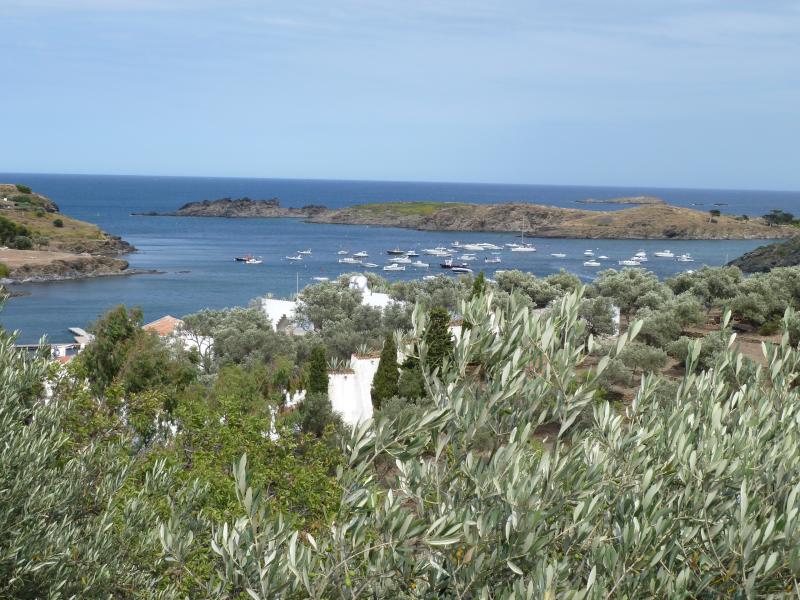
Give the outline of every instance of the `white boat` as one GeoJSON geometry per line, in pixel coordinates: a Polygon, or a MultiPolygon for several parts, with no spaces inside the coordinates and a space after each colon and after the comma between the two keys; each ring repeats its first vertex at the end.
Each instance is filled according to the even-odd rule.
{"type": "Polygon", "coordinates": [[[465,250],[473,252],[483,251],[485,249],[483,245],[474,243],[466,244],[458,246],[461,250],[465,250]]]}
{"type": "Polygon", "coordinates": [[[495,257],[491,258],[485,258],[484,261],[485,264],[496,264],[501,262],[501,259],[498,257],[495,257]]]}
{"type": "Polygon", "coordinates": [[[594,252],[591,250],[585,250],[583,254],[588,257],[592,257],[594,256],[594,252]]]}
{"type": "Polygon", "coordinates": [[[313,252],[309,249],[306,250],[298,251],[298,255],[311,255],[312,253],[313,252]]]}
{"type": "Polygon", "coordinates": [[[608,260],[609,258],[609,257],[605,255],[601,255],[598,257],[596,257],[600,260],[608,260]]]}
{"type": "Polygon", "coordinates": [[[262,264],[263,261],[260,259],[251,257],[244,261],[242,261],[246,264],[250,264],[253,265],[258,264],[262,264]]]}
{"type": "Polygon", "coordinates": [[[394,263],[383,267],[383,271],[405,271],[405,266],[394,263]]]}
{"type": "Polygon", "coordinates": [[[444,257],[445,256],[450,256],[451,254],[447,249],[441,248],[429,248],[427,249],[423,249],[423,253],[427,255],[434,256],[444,257]]]}
{"type": "Polygon", "coordinates": [[[406,253],[405,252],[396,247],[396,248],[389,250],[385,251],[390,255],[403,255],[406,253]]]}
{"type": "Polygon", "coordinates": [[[349,251],[344,249],[337,252],[338,255],[345,255],[349,254],[349,251]]]}
{"type": "Polygon", "coordinates": [[[521,245],[518,243],[507,243],[504,245],[508,248],[513,248],[518,247],[521,245]]]}
{"type": "Polygon", "coordinates": [[[477,256],[474,254],[464,254],[459,257],[459,260],[466,261],[472,261],[477,260],[477,256]]]}
{"type": "Polygon", "coordinates": [[[345,258],[338,259],[338,262],[344,264],[361,264],[361,261],[357,259],[349,257],[345,257],[345,258]]]}
{"type": "Polygon", "coordinates": [[[437,276],[433,275],[424,275],[422,279],[426,281],[436,280],[437,278],[437,276]]]}
{"type": "Polygon", "coordinates": [[[636,260],[632,259],[623,259],[625,260],[620,260],[619,259],[618,264],[622,266],[634,266],[632,267],[640,266],[640,262],[636,260]]]}
{"type": "Polygon", "coordinates": [[[412,263],[411,259],[406,256],[399,256],[401,257],[397,257],[389,259],[388,258],[388,262],[398,264],[410,264],[412,263]]]}
{"type": "Polygon", "coordinates": [[[491,243],[481,243],[477,245],[481,246],[485,250],[502,250],[502,247],[491,243]]]}
{"type": "Polygon", "coordinates": [[[641,250],[634,255],[633,260],[635,260],[639,262],[647,262],[648,260],[646,252],[645,252],[641,250]]]}
{"type": "Polygon", "coordinates": [[[418,268],[429,268],[429,263],[426,263],[419,260],[412,262],[411,266],[418,268]]]}
{"type": "Polygon", "coordinates": [[[471,273],[473,272],[471,268],[462,266],[451,267],[451,272],[456,273],[471,273]]]}
{"type": "Polygon", "coordinates": [[[662,258],[673,258],[675,257],[674,253],[670,250],[664,250],[662,251],[658,251],[654,252],[654,256],[662,258]]]}
{"type": "Polygon", "coordinates": [[[691,254],[683,254],[679,256],[675,259],[679,262],[694,262],[694,259],[689,255],[691,254]]]}
{"type": "Polygon", "coordinates": [[[299,253],[298,255],[292,256],[286,256],[285,258],[286,260],[295,261],[302,261],[302,257],[299,253]]]}
{"type": "Polygon", "coordinates": [[[602,266],[600,265],[602,264],[595,260],[588,260],[583,263],[583,266],[590,267],[597,267],[602,266]]]}
{"type": "Polygon", "coordinates": [[[377,268],[379,265],[375,263],[367,262],[366,263],[362,263],[362,266],[366,268],[377,268]]]}
{"type": "Polygon", "coordinates": [[[329,278],[328,277],[316,276],[318,277],[313,277],[312,279],[319,282],[324,282],[329,281],[329,278]]]}
{"type": "Polygon", "coordinates": [[[406,252],[406,256],[411,257],[418,257],[419,255],[419,253],[414,250],[411,250],[406,252]]]}
{"type": "Polygon", "coordinates": [[[353,253],[353,257],[358,258],[365,258],[369,256],[369,254],[365,251],[361,251],[354,254],[353,253]]]}
{"type": "Polygon", "coordinates": [[[551,253],[551,256],[558,258],[566,258],[566,254],[564,253],[551,253]]]}
{"type": "Polygon", "coordinates": [[[536,248],[530,244],[518,244],[511,248],[511,252],[537,252],[536,248]]]}

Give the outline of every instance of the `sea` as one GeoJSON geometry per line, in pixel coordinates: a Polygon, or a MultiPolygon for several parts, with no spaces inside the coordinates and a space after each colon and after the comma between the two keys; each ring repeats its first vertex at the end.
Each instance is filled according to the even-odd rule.
{"type": "MultiPolygon", "coordinates": [[[[234,178],[79,175],[0,173],[0,182],[21,183],[52,198],[66,215],[94,223],[133,244],[139,251],[126,257],[133,269],[154,270],[158,273],[10,286],[25,295],[9,299],[0,312],[0,326],[18,332],[19,343],[35,343],[43,336],[54,342],[71,342],[67,327],[87,327],[108,309],[120,304],[142,308],[146,322],[168,314],[179,317],[206,308],[244,306],[259,296],[289,297],[323,277],[332,278],[356,270],[353,265],[338,264],[340,250],[368,252],[370,261],[385,266],[388,249],[418,250],[454,243],[486,242],[498,245],[520,241],[518,234],[427,232],[385,227],[310,224],[298,219],[240,219],[132,216],[134,212],[171,211],[188,202],[224,197],[279,198],[283,206],[324,205],[333,208],[362,203],[400,201],[452,201],[482,203],[523,202],[601,210],[620,209],[624,206],[576,204],[577,200],[653,195],[677,205],[732,214],[762,215],[774,208],[796,213],[800,207],[800,192],[496,184],[234,178]],[[249,265],[234,261],[234,257],[246,254],[262,257],[262,264],[249,265]],[[300,262],[285,259],[303,249],[312,251],[300,262]]],[[[720,265],[766,242],[762,241],[673,241],[532,239],[537,253],[501,252],[499,264],[484,264],[491,252],[481,253],[471,265],[491,278],[498,269],[519,269],[543,276],[565,269],[590,282],[599,269],[583,266],[585,250],[610,257],[602,267],[618,267],[617,261],[644,249],[651,259],[644,266],[663,278],[688,269],[720,265]],[[662,249],[691,254],[695,262],[685,263],[653,257],[653,252],[662,249]]],[[[428,270],[409,267],[403,272],[374,271],[390,280],[419,278],[425,275],[448,274],[434,257],[419,256],[431,265],[428,270]]]]}

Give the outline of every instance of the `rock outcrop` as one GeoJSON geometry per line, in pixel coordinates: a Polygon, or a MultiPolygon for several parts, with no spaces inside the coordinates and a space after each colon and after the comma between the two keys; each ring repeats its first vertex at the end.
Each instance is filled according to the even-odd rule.
{"type": "Polygon", "coordinates": [[[276,198],[265,200],[256,200],[245,197],[236,199],[226,198],[186,203],[177,210],[172,212],[158,212],[132,213],[141,216],[182,216],[205,217],[240,218],[275,218],[280,217],[307,218],[325,212],[327,207],[316,205],[309,205],[299,208],[286,208],[280,206],[280,201],[276,198]]]}
{"type": "Polygon", "coordinates": [[[766,272],[774,268],[800,265],[800,235],[783,242],[766,245],[749,252],[730,262],[729,266],[736,266],[746,273],[766,272]]]}

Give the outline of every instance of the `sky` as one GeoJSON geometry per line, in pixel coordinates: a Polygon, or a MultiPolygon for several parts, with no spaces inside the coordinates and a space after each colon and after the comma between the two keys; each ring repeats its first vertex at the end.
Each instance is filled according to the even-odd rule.
{"type": "Polygon", "coordinates": [[[0,171],[483,182],[800,190],[800,2],[794,0],[317,0],[0,0],[0,171]]]}

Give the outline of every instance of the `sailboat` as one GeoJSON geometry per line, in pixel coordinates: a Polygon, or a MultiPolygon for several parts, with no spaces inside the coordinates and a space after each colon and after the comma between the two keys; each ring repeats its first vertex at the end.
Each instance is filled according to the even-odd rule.
{"type": "Polygon", "coordinates": [[[514,245],[511,249],[512,252],[536,252],[536,248],[531,244],[526,244],[524,241],[524,226],[521,230],[521,238],[522,242],[518,245],[514,245]]]}

